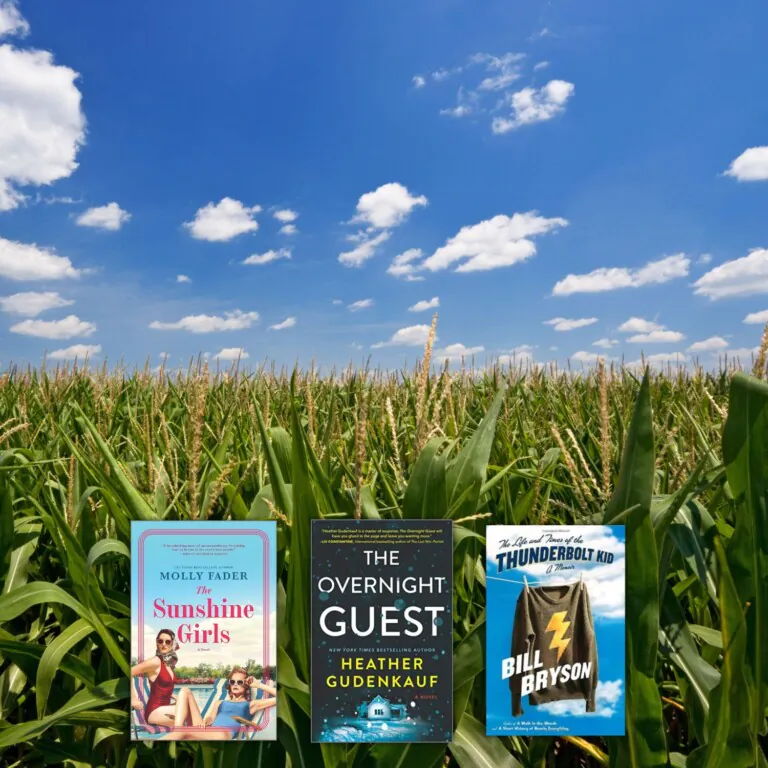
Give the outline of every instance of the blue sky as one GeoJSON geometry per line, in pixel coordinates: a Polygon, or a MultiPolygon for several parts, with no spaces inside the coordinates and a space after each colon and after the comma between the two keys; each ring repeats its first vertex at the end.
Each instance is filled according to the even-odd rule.
{"type": "Polygon", "coordinates": [[[597,354],[633,361],[645,355],[681,355],[712,366],[725,350],[746,356],[758,343],[768,312],[768,101],[768,69],[762,36],[768,9],[758,2],[653,2],[630,8],[609,3],[511,2],[341,0],[330,4],[211,2],[52,3],[0,0],[0,363],[40,364],[44,353],[59,360],[89,351],[93,360],[157,365],[163,352],[174,366],[201,352],[226,359],[247,352],[247,363],[344,365],[371,355],[373,364],[392,369],[419,356],[435,308],[409,309],[439,299],[437,359],[474,352],[477,363],[496,355],[590,363],[597,354]]]}

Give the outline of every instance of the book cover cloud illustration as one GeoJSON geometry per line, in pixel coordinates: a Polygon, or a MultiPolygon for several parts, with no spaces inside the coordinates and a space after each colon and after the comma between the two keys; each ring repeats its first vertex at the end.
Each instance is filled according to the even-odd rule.
{"type": "Polygon", "coordinates": [[[452,523],[448,521],[389,520],[373,521],[320,521],[312,522],[312,675],[311,702],[312,740],[316,742],[448,742],[452,735],[452,523]]]}
{"type": "Polygon", "coordinates": [[[131,698],[133,740],[274,740],[276,736],[276,524],[272,522],[133,522],[131,530],[132,577],[131,698]]]}
{"type": "Polygon", "coordinates": [[[625,734],[625,526],[488,526],[486,531],[487,623],[487,708],[486,729],[488,735],[527,735],[620,736],[625,734]]]}

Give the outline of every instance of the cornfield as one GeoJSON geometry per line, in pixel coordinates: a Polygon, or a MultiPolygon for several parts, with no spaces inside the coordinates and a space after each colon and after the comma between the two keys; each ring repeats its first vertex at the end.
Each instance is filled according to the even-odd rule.
{"type": "Polygon", "coordinates": [[[768,693],[768,385],[762,381],[765,357],[753,377],[733,370],[637,372],[615,365],[576,373],[540,368],[433,369],[429,345],[413,373],[347,369],[321,376],[313,369],[210,372],[199,362],[178,373],[68,367],[8,372],[0,378],[0,762],[4,766],[83,766],[361,768],[608,766],[765,767],[768,693]],[[129,743],[130,525],[132,519],[278,519],[278,741],[270,743],[129,743]],[[454,520],[454,738],[449,745],[320,745],[309,742],[309,531],[312,518],[360,517],[448,518],[454,520]],[[485,524],[624,522],[627,527],[627,738],[487,738],[484,723],[485,580],[483,554],[485,524]]]}

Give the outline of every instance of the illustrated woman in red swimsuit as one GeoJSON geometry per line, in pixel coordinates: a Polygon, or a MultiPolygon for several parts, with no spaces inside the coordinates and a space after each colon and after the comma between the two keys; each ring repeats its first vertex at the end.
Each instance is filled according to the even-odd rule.
{"type": "Polygon", "coordinates": [[[190,689],[184,686],[174,698],[173,693],[177,678],[174,671],[178,658],[175,652],[175,635],[172,630],[161,629],[156,638],[157,650],[156,655],[132,667],[131,676],[145,675],[150,680],[150,694],[145,707],[132,693],[132,708],[144,711],[144,719],[151,725],[183,725],[202,726],[203,722],[199,707],[190,689]]]}

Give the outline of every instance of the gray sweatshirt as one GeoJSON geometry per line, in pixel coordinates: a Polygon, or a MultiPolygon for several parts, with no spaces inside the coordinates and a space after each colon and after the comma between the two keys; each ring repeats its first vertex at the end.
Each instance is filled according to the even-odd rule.
{"type": "Polygon", "coordinates": [[[513,716],[522,715],[523,678],[527,677],[528,695],[530,705],[580,698],[586,699],[586,712],[595,712],[595,693],[598,677],[598,661],[595,635],[589,596],[586,586],[580,581],[570,585],[529,587],[527,583],[517,601],[512,632],[511,654],[520,671],[509,678],[513,716]]]}

